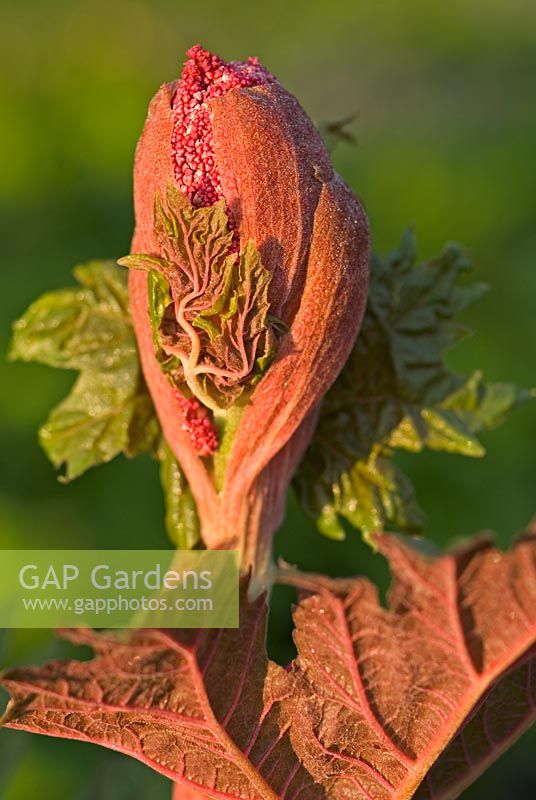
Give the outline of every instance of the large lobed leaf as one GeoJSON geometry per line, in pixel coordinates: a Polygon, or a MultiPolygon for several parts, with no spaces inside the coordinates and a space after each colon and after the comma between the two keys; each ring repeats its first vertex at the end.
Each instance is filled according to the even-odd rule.
{"type": "Polygon", "coordinates": [[[534,532],[518,542],[510,554],[501,553],[487,540],[480,540],[454,555],[432,560],[393,537],[377,536],[377,546],[389,559],[394,576],[387,611],[379,606],[376,591],[367,581],[357,581],[354,589],[341,598],[327,592],[307,599],[296,612],[297,675],[301,691],[296,700],[296,716],[300,729],[298,753],[314,776],[328,782],[330,798],[389,800],[417,797],[421,800],[452,800],[536,719],[536,537],[534,532]]]}
{"type": "Polygon", "coordinates": [[[388,609],[381,607],[374,587],[364,579],[336,582],[308,577],[305,583],[308,592],[295,611],[297,658],[288,672],[268,661],[264,647],[266,608],[262,598],[249,602],[243,585],[240,629],[214,631],[138,631],[127,641],[89,632],[70,633],[70,639],[92,645],[98,653],[93,662],[53,662],[41,668],[16,668],[4,674],[4,684],[14,696],[3,719],[4,726],[102,744],[135,757],[177,782],[177,798],[201,796],[247,800],[330,798],[337,800],[452,800],[536,718],[536,530],[520,539],[511,552],[504,554],[482,539],[452,555],[431,559],[394,536],[378,536],[377,545],[390,561],[393,577],[388,609]]]}
{"type": "Polygon", "coordinates": [[[130,458],[146,451],[158,457],[162,463],[161,474],[167,509],[166,524],[170,537],[178,546],[190,547],[199,539],[197,513],[183,475],[163,440],[151,400],[141,373],[136,342],[131,319],[126,271],[110,261],[93,261],[74,269],[79,287],[48,292],[33,303],[15,325],[10,357],[80,371],[69,395],[52,411],[39,433],[40,442],[51,461],[58,468],[65,466],[65,480],[74,479],[92,467],[109,461],[122,452],[130,458]]]}
{"type": "Polygon", "coordinates": [[[320,530],[330,538],[344,539],[343,517],[366,534],[389,526],[412,532],[422,529],[424,518],[409,480],[390,459],[395,449],[417,452],[425,448],[470,456],[482,456],[485,452],[475,434],[499,425],[513,408],[528,399],[532,393],[508,384],[485,384],[479,372],[467,378],[453,373],[444,363],[444,350],[465,336],[467,331],[456,322],[456,316],[484,291],[483,285],[462,283],[458,279],[470,267],[460,246],[449,244],[438,258],[417,264],[414,235],[410,230],[403,239],[399,250],[384,258],[373,256],[368,304],[360,335],[343,371],[323,402],[318,429],[294,483],[305,509],[316,519],[320,530]]]}
{"type": "Polygon", "coordinates": [[[252,603],[247,601],[243,586],[240,628],[215,631],[140,631],[126,645],[91,632],[70,634],[76,641],[90,644],[100,653],[93,662],[52,663],[41,669],[13,670],[5,676],[5,684],[13,694],[14,704],[7,713],[5,725],[57,736],[96,742],[133,756],[186,787],[208,791],[213,797],[270,798],[289,796],[304,785],[304,799],[322,797],[321,789],[314,786],[294,754],[283,717],[282,701],[291,688],[286,671],[268,661],[264,647],[266,612],[263,597],[252,603]]]}

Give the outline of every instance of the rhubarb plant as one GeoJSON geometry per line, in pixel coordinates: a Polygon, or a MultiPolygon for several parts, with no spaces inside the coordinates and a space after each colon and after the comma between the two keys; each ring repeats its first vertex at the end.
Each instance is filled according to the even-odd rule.
{"type": "Polygon", "coordinates": [[[435,259],[418,262],[413,232],[405,233],[399,248],[387,257],[371,255],[367,217],[358,198],[334,171],[323,139],[294,97],[255,59],[227,63],[198,46],[191,49],[180,79],[163,85],[153,100],[136,153],[134,179],[136,225],[130,254],[114,262],[93,262],[75,269],[78,287],[46,293],[15,323],[11,357],[79,371],[73,389],[40,429],[40,444],[68,481],[118,455],[150,454],[159,461],[170,541],[178,548],[238,549],[242,570],[239,628],[220,630],[139,630],[122,635],[82,630],[62,632],[70,640],[92,646],[94,659],[7,670],[2,681],[13,696],[1,721],[5,727],[97,743],[137,758],[175,782],[174,799],[281,800],[449,800],[456,797],[536,719],[536,532],[532,526],[506,554],[481,537],[448,554],[430,556],[421,539],[425,519],[411,482],[396,463],[396,452],[430,449],[480,458],[485,453],[476,435],[499,424],[532,393],[504,383],[485,383],[480,372],[459,376],[445,365],[444,351],[467,334],[457,317],[484,289],[464,277],[470,265],[462,248],[451,244],[435,259]],[[320,533],[340,540],[352,526],[389,561],[393,580],[386,608],[368,578],[332,579],[274,562],[272,548],[291,482],[305,510],[316,519],[320,533]],[[269,661],[264,643],[271,589],[277,582],[295,587],[300,600],[294,612],[297,657],[286,668],[269,661]]]}

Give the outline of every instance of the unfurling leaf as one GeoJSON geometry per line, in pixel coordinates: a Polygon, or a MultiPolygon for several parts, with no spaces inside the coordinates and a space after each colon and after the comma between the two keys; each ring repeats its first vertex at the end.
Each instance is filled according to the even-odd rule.
{"type": "Polygon", "coordinates": [[[484,383],[481,372],[476,372],[455,392],[447,398],[442,405],[444,412],[450,412],[456,416],[460,428],[464,428],[470,434],[488,430],[500,425],[512,409],[536,396],[536,392],[522,389],[511,384],[491,383],[484,383]]]}
{"type": "Polygon", "coordinates": [[[295,481],[300,491],[300,498],[305,509],[315,516],[319,531],[330,539],[343,540],[345,536],[339,517],[344,517],[357,529],[362,529],[364,538],[368,540],[371,532],[381,529],[386,519],[398,529],[416,533],[424,526],[424,516],[417,502],[412,483],[381,448],[374,446],[368,458],[357,460],[342,476],[338,470],[337,461],[324,458],[315,463],[312,459],[313,453],[312,448],[295,481]],[[322,481],[318,481],[318,473],[323,470],[322,481]]]}
{"type": "Polygon", "coordinates": [[[245,584],[241,595],[241,628],[216,631],[137,631],[128,639],[77,630],[68,636],[76,642],[90,644],[98,653],[92,662],[53,662],[41,668],[15,668],[2,678],[13,698],[2,721],[8,727],[97,743],[133,756],[177,782],[178,786],[228,800],[287,800],[298,796],[304,800],[452,800],[536,719],[536,533],[523,537],[506,555],[481,539],[455,554],[433,559],[393,536],[378,536],[377,545],[390,561],[393,577],[388,610],[380,606],[375,588],[365,579],[341,582],[340,591],[331,591],[329,581],[308,576],[307,592],[295,612],[297,657],[288,672],[268,661],[264,647],[266,612],[263,598],[248,602],[245,584]]]}
{"type": "Polygon", "coordinates": [[[264,267],[252,240],[239,255],[234,250],[233,235],[223,201],[207,207],[195,208],[170,182],[164,204],[157,194],[155,205],[154,225],[155,237],[163,257],[133,254],[120,259],[119,263],[130,268],[149,271],[148,288],[149,310],[157,359],[180,391],[190,392],[209,408],[217,411],[233,404],[247,388],[253,386],[274,354],[277,327],[268,316],[270,274],[264,267]]]}
{"type": "Polygon", "coordinates": [[[128,441],[124,451],[125,455],[129,458],[133,458],[141,454],[146,453],[156,456],[162,437],[160,426],[156,417],[153,405],[142,375],[134,398],[133,409],[129,424],[128,441]]]}
{"type": "Polygon", "coordinates": [[[163,351],[160,336],[160,327],[162,324],[166,310],[173,302],[170,290],[170,286],[163,273],[152,268],[149,273],[147,282],[150,320],[156,356],[163,370],[167,372],[175,373],[179,372],[181,368],[180,361],[176,356],[169,356],[163,351]]]}
{"type": "Polygon", "coordinates": [[[34,361],[54,367],[82,370],[88,368],[95,369],[110,369],[136,353],[136,345],[131,326],[127,283],[123,274],[112,261],[93,261],[73,269],[80,286],[46,293],[31,305],[25,313],[14,325],[10,357],[15,360],[34,361]]]}
{"type": "Polygon", "coordinates": [[[343,517],[369,537],[370,532],[391,526],[414,533],[423,527],[424,516],[418,505],[409,479],[390,461],[394,449],[417,452],[425,448],[476,457],[485,453],[475,434],[499,425],[513,408],[530,398],[531,393],[508,384],[485,384],[480,373],[467,377],[455,374],[444,365],[444,350],[468,333],[456,321],[456,315],[483,292],[482,284],[459,284],[459,276],[470,267],[460,247],[449,244],[439,258],[417,264],[413,233],[407,232],[398,251],[385,258],[373,257],[368,305],[360,335],[343,371],[323,402],[317,431],[294,484],[307,512],[315,518],[320,530],[333,538],[344,538],[343,517]]]}
{"type": "Polygon", "coordinates": [[[74,479],[93,466],[107,462],[128,448],[130,427],[134,406],[138,375],[131,364],[104,371],[83,370],[69,395],[51,413],[46,423],[41,428],[39,434],[40,443],[54,466],[58,468],[66,464],[66,480],[74,479]]]}
{"type": "Polygon", "coordinates": [[[153,408],[140,371],[135,337],[130,316],[128,291],[124,272],[111,261],[94,261],[76,268],[73,272],[81,285],[77,288],[49,292],[33,303],[21,319],[15,323],[11,357],[81,371],[70,393],[52,412],[39,434],[41,444],[55,467],[66,466],[65,479],[75,478],[93,466],[107,462],[123,451],[128,456],[153,450],[160,435],[153,408]]]}
{"type": "MultiPolygon", "coordinates": [[[[20,320],[15,323],[10,358],[44,363],[52,366],[80,370],[79,375],[70,393],[51,413],[39,433],[40,443],[55,467],[66,467],[64,480],[72,480],[93,466],[107,462],[122,452],[130,458],[146,452],[159,459],[166,507],[166,528],[171,541],[178,547],[187,549],[195,546],[199,539],[199,525],[195,503],[185,478],[164,440],[140,367],[130,311],[126,272],[110,261],[93,261],[74,270],[81,287],[49,292],[33,303],[20,320]]],[[[151,285],[156,332],[169,301],[168,286],[164,278],[153,269],[151,285]]]]}
{"type": "Polygon", "coordinates": [[[166,530],[171,541],[178,549],[192,549],[200,541],[200,524],[194,499],[185,477],[179,465],[166,442],[163,439],[158,454],[160,461],[160,474],[166,507],[165,518],[166,530]]]}

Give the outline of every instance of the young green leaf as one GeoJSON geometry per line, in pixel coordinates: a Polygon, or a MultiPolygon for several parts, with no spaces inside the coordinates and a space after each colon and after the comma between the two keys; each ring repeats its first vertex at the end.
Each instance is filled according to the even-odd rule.
{"type": "Polygon", "coordinates": [[[93,261],[77,267],[74,272],[80,286],[46,293],[31,305],[25,313],[14,325],[10,356],[13,360],[36,361],[54,367],[82,370],[88,368],[95,369],[110,369],[136,353],[136,346],[131,327],[127,283],[124,273],[111,261],[93,261]]]}
{"type": "Polygon", "coordinates": [[[343,540],[345,535],[340,519],[345,518],[354,528],[362,530],[364,538],[368,541],[371,532],[382,528],[386,519],[398,529],[417,534],[424,525],[424,515],[417,502],[411,482],[389,457],[389,451],[375,446],[367,458],[356,460],[346,472],[339,473],[340,465],[336,452],[331,459],[331,451],[324,449],[321,463],[315,465],[308,458],[295,480],[304,509],[311,515],[315,516],[319,531],[330,539],[343,540]],[[322,479],[318,480],[319,473],[322,479]]]}
{"type": "Polygon", "coordinates": [[[69,395],[52,412],[39,434],[40,443],[55,467],[66,466],[65,480],[74,479],[93,466],[107,462],[128,448],[130,424],[133,414],[138,376],[134,365],[128,363],[112,370],[102,371],[85,370],[81,373],[69,395]]]}
{"type": "Polygon", "coordinates": [[[165,518],[166,530],[171,541],[178,549],[193,549],[200,540],[200,524],[194,499],[185,477],[178,463],[166,442],[162,440],[158,453],[160,464],[160,474],[166,507],[165,518]]]}
{"type": "Polygon", "coordinates": [[[149,392],[142,375],[140,373],[138,386],[133,401],[133,410],[129,425],[128,440],[124,452],[128,459],[147,452],[156,458],[162,435],[160,427],[149,392]]]}
{"type": "Polygon", "coordinates": [[[343,517],[366,535],[387,525],[414,532],[422,526],[425,518],[417,504],[409,479],[390,461],[395,449],[416,452],[426,448],[476,457],[485,453],[475,434],[500,424],[512,409],[529,398],[532,393],[507,384],[485,384],[479,372],[467,378],[453,373],[444,363],[444,350],[468,333],[456,320],[457,314],[482,293],[483,285],[460,283],[460,277],[470,266],[458,245],[449,245],[438,258],[418,264],[413,233],[406,233],[399,250],[384,258],[374,257],[368,305],[360,335],[344,369],[323,402],[318,428],[300,471],[295,478],[295,486],[306,510],[316,519],[320,530],[333,538],[344,538],[343,517]]]}
{"type": "Polygon", "coordinates": [[[233,405],[243,393],[256,383],[274,355],[278,326],[269,315],[268,289],[271,277],[251,240],[239,255],[235,250],[224,202],[195,209],[187,199],[170,183],[165,199],[156,196],[154,216],[154,234],[164,258],[135,253],[119,260],[119,264],[134,269],[148,271],[148,294],[150,318],[157,359],[177,387],[190,392],[206,407],[217,412],[233,405]]]}
{"type": "Polygon", "coordinates": [[[452,412],[456,416],[459,426],[463,426],[469,433],[477,433],[495,428],[505,420],[511,410],[536,396],[536,390],[525,390],[511,384],[493,383],[484,383],[481,371],[477,371],[456,391],[445,399],[442,405],[443,409],[452,412]]]}
{"type": "Polygon", "coordinates": [[[110,261],[92,261],[73,270],[80,286],[48,293],[36,300],[15,326],[10,358],[44,363],[52,366],[79,370],[80,374],[68,396],[52,412],[39,434],[40,442],[51,461],[58,468],[65,465],[65,480],[74,479],[91,467],[109,461],[122,451],[130,456],[153,449],[159,433],[151,402],[141,375],[134,332],[131,323],[126,273],[110,261]]]}

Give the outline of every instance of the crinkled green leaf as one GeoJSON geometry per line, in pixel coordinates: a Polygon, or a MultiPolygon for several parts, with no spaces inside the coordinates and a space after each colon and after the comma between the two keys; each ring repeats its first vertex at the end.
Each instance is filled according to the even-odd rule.
{"type": "Polygon", "coordinates": [[[409,479],[390,461],[394,449],[418,452],[425,448],[470,456],[483,456],[484,450],[475,434],[500,424],[512,409],[529,398],[531,393],[508,384],[486,384],[478,372],[468,378],[451,372],[444,363],[444,350],[468,334],[456,320],[457,315],[484,292],[483,284],[465,283],[459,279],[470,267],[460,246],[449,244],[438,258],[417,264],[414,235],[411,231],[404,236],[399,250],[384,258],[374,257],[368,306],[358,340],[343,371],[324,401],[317,431],[294,483],[307,511],[316,518],[320,531],[334,538],[344,538],[341,516],[367,535],[387,525],[416,533],[425,522],[409,479]]]}
{"type": "Polygon", "coordinates": [[[237,311],[237,298],[236,291],[233,291],[233,284],[238,276],[238,271],[234,267],[233,260],[227,260],[223,265],[220,285],[217,294],[210,306],[201,310],[193,319],[193,325],[205,331],[208,335],[211,342],[223,335],[226,321],[233,317],[237,311]]]}
{"type": "Polygon", "coordinates": [[[449,410],[456,415],[460,425],[464,425],[467,431],[474,433],[492,429],[500,425],[508,415],[511,410],[536,396],[535,391],[522,389],[512,384],[494,383],[484,383],[481,371],[477,371],[455,392],[446,398],[442,405],[445,410],[449,410]]]}
{"type": "Polygon", "coordinates": [[[65,479],[74,479],[93,466],[107,462],[128,448],[130,426],[134,410],[138,376],[136,362],[133,360],[111,370],[94,371],[86,369],[81,373],[68,397],[52,411],[47,422],[40,430],[39,436],[41,445],[56,468],[66,465],[65,479]]]}
{"type": "Polygon", "coordinates": [[[127,354],[135,355],[136,347],[130,323],[126,275],[112,261],[94,261],[75,268],[74,273],[81,286],[46,293],[31,305],[22,317],[15,323],[10,358],[28,361],[36,361],[55,367],[74,369],[109,369],[122,362],[127,354]]]}
{"type": "Polygon", "coordinates": [[[403,449],[413,452],[419,452],[426,448],[434,450],[461,454],[472,457],[480,457],[485,454],[485,450],[478,440],[467,429],[455,412],[441,407],[436,408],[411,409],[387,439],[388,444],[394,448],[403,449]]]}
{"type": "Polygon", "coordinates": [[[196,505],[191,491],[184,475],[178,463],[166,442],[162,439],[158,454],[160,461],[160,476],[166,505],[165,522],[168,535],[173,544],[179,549],[192,549],[200,540],[200,528],[196,505]]]}
{"type": "MultiPolygon", "coordinates": [[[[163,370],[172,374],[181,371],[180,360],[175,356],[166,354],[162,347],[160,337],[160,328],[163,322],[166,309],[171,306],[173,302],[169,284],[163,273],[155,269],[151,269],[148,276],[148,290],[149,312],[150,319],[156,356],[163,370]]],[[[120,261],[124,262],[124,258],[120,261]]]]}
{"type": "Polygon", "coordinates": [[[227,323],[241,313],[246,314],[248,322],[248,334],[250,338],[260,333],[266,327],[269,304],[268,297],[268,289],[270,281],[270,274],[262,265],[260,255],[253,242],[249,240],[237,263],[230,262],[226,264],[226,271],[221,290],[210,307],[200,311],[194,319],[194,325],[206,329],[210,334],[211,340],[224,336],[228,327],[227,323]],[[255,296],[255,303],[249,303],[249,297],[255,296]]]}
{"type": "Polygon", "coordinates": [[[306,511],[315,518],[319,531],[330,539],[343,540],[346,534],[341,519],[345,519],[354,527],[361,530],[367,540],[371,532],[382,528],[386,520],[398,529],[416,533],[424,526],[424,515],[417,502],[412,483],[389,457],[389,451],[374,447],[368,458],[355,461],[348,470],[341,473],[337,454],[327,454],[314,465],[308,456],[295,481],[303,505],[306,511]]]}
{"type": "MultiPolygon", "coordinates": [[[[164,440],[151,398],[141,372],[130,312],[126,272],[110,261],[94,261],[74,269],[80,287],[50,292],[38,299],[15,325],[11,357],[65,368],[78,369],[80,373],[70,393],[51,413],[39,433],[40,444],[56,468],[65,467],[64,480],[73,480],[91,467],[108,462],[121,452],[129,458],[147,452],[160,460],[162,484],[166,503],[166,525],[170,538],[180,548],[192,548],[199,540],[199,522],[192,494],[176,461],[164,440]]],[[[149,282],[151,317],[155,339],[166,310],[172,301],[167,279],[157,271],[158,259],[142,258],[138,267],[149,270],[149,282]]]]}
{"type": "Polygon", "coordinates": [[[427,408],[410,407],[400,423],[386,440],[390,447],[418,452],[425,448],[476,457],[483,456],[486,452],[474,434],[496,427],[502,423],[510,411],[533,396],[532,392],[510,384],[484,383],[481,372],[476,372],[435,407],[427,408]]]}
{"type": "Polygon", "coordinates": [[[124,451],[127,457],[132,458],[143,453],[149,453],[153,456],[157,454],[161,436],[161,431],[152,400],[142,375],[140,374],[138,387],[134,398],[133,411],[129,425],[128,441],[124,451]]]}
{"type": "MultiPolygon", "coordinates": [[[[164,204],[158,194],[155,199],[155,235],[167,260],[180,265],[187,271],[192,269],[201,271],[205,268],[219,269],[227,258],[233,237],[233,232],[229,229],[228,220],[224,201],[220,201],[212,206],[196,208],[190,202],[187,197],[179,192],[173,183],[169,183],[164,204]],[[208,264],[202,264],[207,257],[208,264]]],[[[191,277],[195,279],[195,273],[191,273],[191,277]]]]}
{"type": "Polygon", "coordinates": [[[52,366],[79,370],[80,374],[68,396],[53,410],[39,434],[40,442],[51,461],[58,468],[65,465],[65,480],[73,479],[91,467],[108,461],[122,452],[130,456],[154,449],[159,432],[151,401],[141,375],[135,337],[131,322],[126,278],[127,274],[111,261],[93,261],[74,269],[80,287],[49,292],[34,302],[20,320],[15,323],[11,357],[44,363],[52,366]]]}
{"type": "Polygon", "coordinates": [[[241,254],[236,253],[224,203],[220,202],[208,207],[195,208],[170,184],[164,199],[157,196],[155,201],[154,232],[161,256],[134,254],[119,260],[120,265],[149,271],[149,305],[157,358],[173,382],[183,391],[187,390],[213,412],[229,409],[242,395],[242,402],[251,388],[259,380],[274,354],[279,329],[269,315],[268,289],[271,274],[264,267],[254,243],[250,241],[241,254]]]}
{"type": "Polygon", "coordinates": [[[424,523],[424,516],[416,501],[414,490],[412,484],[402,471],[385,455],[378,450],[372,453],[367,461],[356,461],[350,471],[342,475],[334,509],[342,515],[355,527],[364,531],[365,537],[370,532],[381,528],[385,519],[389,519],[395,527],[412,532],[420,531],[424,523]],[[359,503],[355,502],[355,497],[359,498],[359,503]]]}

